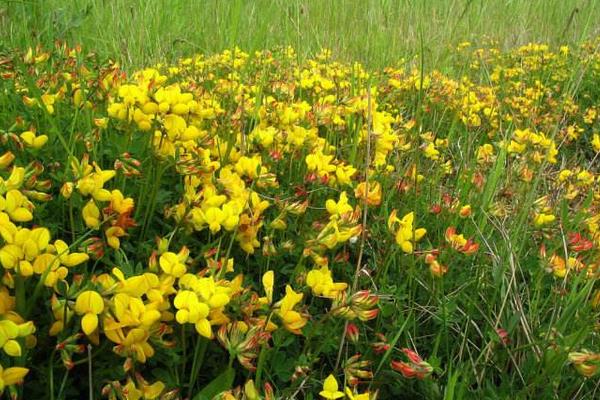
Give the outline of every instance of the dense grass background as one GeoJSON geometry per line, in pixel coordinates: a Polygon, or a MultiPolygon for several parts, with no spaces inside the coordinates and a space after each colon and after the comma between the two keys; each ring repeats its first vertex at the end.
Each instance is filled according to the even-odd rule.
{"type": "Polygon", "coordinates": [[[238,45],[245,50],[265,49],[280,45],[293,45],[301,56],[313,53],[322,47],[331,48],[338,57],[360,61],[369,66],[383,66],[406,56],[424,54],[427,68],[445,68],[454,51],[454,44],[468,39],[478,43],[488,38],[496,40],[501,47],[509,47],[533,41],[552,43],[575,43],[599,33],[600,2],[593,0],[278,0],[206,0],[202,1],[174,0],[169,1],[155,0],[136,1],[126,0],[8,0],[0,3],[0,42],[2,47],[21,47],[39,42],[47,44],[59,38],[84,45],[86,49],[96,51],[102,56],[119,58],[125,65],[137,66],[164,59],[171,60],[181,55],[196,52],[210,53],[238,45]]]}

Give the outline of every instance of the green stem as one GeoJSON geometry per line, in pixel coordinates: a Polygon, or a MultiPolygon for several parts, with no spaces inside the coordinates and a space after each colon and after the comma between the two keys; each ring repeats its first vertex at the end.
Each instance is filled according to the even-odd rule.
{"type": "Polygon", "coordinates": [[[203,362],[207,347],[209,341],[203,337],[199,336],[195,346],[194,357],[189,381],[188,386],[188,398],[191,398],[192,393],[195,385],[198,374],[199,369],[203,363],[203,362]]]}

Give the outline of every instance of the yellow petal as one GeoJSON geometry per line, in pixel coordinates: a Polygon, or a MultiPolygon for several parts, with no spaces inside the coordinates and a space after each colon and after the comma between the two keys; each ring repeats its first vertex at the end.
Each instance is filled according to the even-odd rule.
{"type": "Polygon", "coordinates": [[[18,342],[14,340],[8,340],[3,347],[3,349],[9,356],[13,357],[17,357],[21,356],[21,348],[18,342]]]}
{"type": "Polygon", "coordinates": [[[22,381],[25,376],[29,371],[29,369],[20,367],[12,367],[3,371],[2,376],[2,380],[4,381],[4,385],[13,385],[22,381]]]}
{"type": "Polygon", "coordinates": [[[89,335],[95,331],[98,325],[98,318],[96,314],[88,313],[86,314],[85,314],[81,322],[82,328],[85,334],[89,335]]]}
{"type": "Polygon", "coordinates": [[[196,331],[201,335],[207,338],[212,338],[212,331],[210,323],[207,319],[200,319],[195,325],[196,331]]]}

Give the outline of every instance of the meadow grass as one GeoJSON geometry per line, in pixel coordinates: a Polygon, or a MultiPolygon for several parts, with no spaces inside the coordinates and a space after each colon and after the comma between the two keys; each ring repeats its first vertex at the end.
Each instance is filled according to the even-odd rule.
{"type": "Polygon", "coordinates": [[[428,68],[446,69],[458,42],[473,41],[477,44],[486,38],[497,41],[499,48],[509,48],[532,42],[555,44],[576,44],[599,33],[600,4],[593,0],[497,0],[291,0],[171,1],[151,0],[140,2],[125,0],[83,0],[75,2],[60,0],[9,0],[0,5],[0,35],[4,46],[23,47],[39,42],[47,45],[58,39],[80,44],[104,57],[116,58],[126,65],[140,66],[162,61],[172,61],[183,55],[195,53],[212,53],[237,46],[246,51],[268,49],[284,45],[292,45],[302,57],[314,54],[322,48],[332,49],[337,58],[361,62],[370,67],[381,67],[418,54],[422,55],[428,68]]]}
{"type": "MultiPolygon", "coordinates": [[[[590,145],[600,121],[584,122],[590,109],[597,113],[598,44],[600,5],[597,1],[524,0],[372,1],[285,0],[229,1],[8,1],[0,5],[0,51],[20,85],[5,82],[0,100],[1,144],[18,155],[16,162],[47,161],[55,209],[36,202],[36,219],[76,250],[94,234],[107,250],[82,273],[84,284],[52,288],[66,311],[85,288],[101,291],[101,284],[88,278],[118,265],[129,279],[147,270],[149,254],[156,260],[168,248],[174,253],[187,245],[193,252],[185,267],[221,275],[211,262],[231,256],[259,297],[263,273],[274,269],[276,298],[282,298],[286,282],[303,289],[306,302],[302,309],[313,314],[300,339],[281,329],[257,350],[254,376],[235,362],[237,354],[202,339],[188,324],[174,325],[174,348],[153,343],[158,354],[145,365],[137,364],[146,379],[182,389],[181,396],[212,387],[227,389],[252,377],[258,386],[268,380],[282,398],[316,398],[327,374],[348,378],[345,365],[356,350],[372,361],[369,389],[379,389],[381,398],[594,398],[600,384],[576,374],[588,364],[573,362],[571,354],[589,350],[598,354],[598,289],[595,257],[600,240],[590,221],[598,215],[599,187],[576,180],[585,171],[597,178],[596,158],[600,148],[590,145]],[[209,169],[179,157],[188,150],[177,135],[163,134],[158,141],[141,127],[144,121],[120,116],[110,106],[127,102],[118,87],[128,82],[145,90],[155,84],[133,78],[132,72],[158,63],[179,68],[164,74],[183,91],[191,91],[214,116],[190,119],[219,142],[202,141],[213,153],[208,159],[237,168],[240,154],[259,155],[281,182],[277,190],[252,175],[262,168],[238,166],[248,190],[273,203],[264,220],[272,223],[287,199],[307,199],[307,213],[287,213],[288,229],[281,232],[266,223],[263,231],[278,251],[271,252],[266,239],[251,257],[237,246],[238,227],[228,232],[190,226],[184,192],[190,188],[187,175],[206,174],[209,169]],[[287,105],[304,99],[319,111],[326,93],[343,105],[343,129],[328,120],[319,123],[318,135],[334,146],[336,168],[345,163],[358,169],[348,187],[315,180],[306,157],[318,155],[317,145],[295,149],[283,158],[262,142],[258,130],[272,123],[280,133],[293,128],[280,117],[287,111],[267,99],[271,94],[287,105]],[[108,244],[108,231],[93,230],[86,204],[95,203],[79,188],[73,161],[89,157],[105,170],[128,163],[125,152],[139,161],[140,176],[119,172],[107,186],[135,199],[134,226],[115,250],[108,244]],[[365,287],[379,295],[378,318],[360,325],[360,340],[353,344],[344,333],[351,322],[336,318],[333,306],[303,283],[322,255],[326,255],[352,291],[365,287]],[[100,61],[75,54],[76,64],[106,67],[116,79],[106,91],[81,77],[80,88],[65,82],[66,96],[53,81],[66,79],[42,60],[39,67],[25,55],[28,47],[52,48],[58,39],[97,54],[100,61]],[[297,98],[288,98],[285,83],[294,68],[307,68],[311,61],[323,66],[321,79],[341,71],[349,87],[317,90],[292,77],[297,98]],[[339,242],[333,251],[306,255],[326,220],[364,227],[352,243],[339,242]],[[372,167],[382,123],[371,107],[394,116],[394,149],[388,156],[390,171],[372,167]],[[390,369],[390,362],[402,357],[401,349],[415,349],[426,358],[427,377],[411,380],[390,369]],[[402,239],[385,224],[397,211],[400,218],[412,212],[417,216],[407,235],[413,238],[418,227],[428,228],[424,240],[402,239]],[[335,215],[325,201],[338,202],[344,189],[360,212],[350,221],[335,215]],[[380,204],[371,207],[353,188],[372,179],[384,187],[380,204]],[[49,137],[47,146],[30,150],[17,136],[30,125],[49,137]],[[478,252],[472,255],[448,233],[448,227],[460,227],[460,233],[479,244],[478,252]],[[275,52],[276,66],[252,52],[292,45],[297,53],[275,52]],[[557,162],[547,160],[538,143],[556,143],[561,151],[557,162]],[[593,249],[577,250],[570,234],[579,233],[594,242],[593,249]],[[227,90],[227,82],[240,83],[251,107],[227,90]],[[236,55],[221,52],[238,47],[251,55],[235,66],[236,55]],[[356,60],[375,73],[366,78],[350,66],[356,60]],[[559,171],[571,170],[573,187],[558,182],[559,171]],[[47,111],[44,95],[57,96],[56,114],[47,111]],[[104,61],[116,59],[128,74],[122,82],[118,70],[104,61]],[[450,271],[440,272],[426,256],[429,251],[450,271]],[[494,147],[488,161],[481,161],[480,150],[486,143],[494,147]],[[89,106],[76,103],[78,89],[88,94],[89,106]],[[341,66],[318,54],[322,48],[328,48],[341,66]],[[532,42],[549,44],[550,48],[519,47],[532,42]],[[225,111],[218,113],[208,99],[216,99],[225,111]],[[188,62],[194,54],[213,55],[199,61],[188,62]],[[525,141],[531,153],[514,150],[525,141]],[[537,225],[539,215],[556,218],[537,225]],[[525,140],[515,133],[531,129],[525,140]],[[408,241],[416,251],[401,249],[408,241]],[[467,204],[473,211],[459,215],[467,204]]],[[[83,394],[89,366],[90,392],[114,380],[112,343],[101,335],[101,345],[85,355],[71,353],[74,371],[61,367],[57,348],[48,360],[31,350],[14,364],[32,368],[26,381],[49,381],[48,387],[24,386],[24,393],[60,399],[83,394]],[[41,366],[25,364],[33,359],[41,366]]],[[[14,288],[18,312],[45,327],[61,316],[49,302],[50,290],[17,278],[14,288]]],[[[68,69],[69,58],[58,49],[49,58],[68,69]]],[[[156,113],[153,127],[168,132],[165,114],[156,113]]],[[[62,337],[79,332],[79,310],[62,337]]],[[[38,332],[40,347],[54,345],[55,338],[38,332]]],[[[239,315],[249,299],[239,297],[232,315],[239,315]]],[[[103,228],[115,221],[102,207],[103,228]]],[[[103,294],[107,309],[115,299],[108,289],[103,294]]],[[[314,126],[309,117],[296,124],[314,126]]],[[[133,379],[131,370],[117,379],[133,379]]]]}

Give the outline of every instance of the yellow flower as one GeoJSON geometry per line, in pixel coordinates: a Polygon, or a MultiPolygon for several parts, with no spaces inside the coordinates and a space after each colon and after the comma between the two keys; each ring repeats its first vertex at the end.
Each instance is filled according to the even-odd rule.
{"type": "Polygon", "coordinates": [[[100,211],[93,200],[91,200],[82,208],[82,215],[85,223],[88,228],[93,229],[98,229],[101,223],[100,218],[100,211]]]}
{"type": "Polygon", "coordinates": [[[273,292],[274,280],[274,272],[272,271],[268,271],[262,275],[262,282],[266,295],[269,305],[272,301],[273,292]]]}
{"type": "Polygon", "coordinates": [[[95,331],[98,325],[98,316],[104,309],[104,302],[101,296],[96,291],[85,291],[80,293],[76,300],[75,309],[76,313],[83,316],[81,323],[82,328],[85,334],[89,335],[95,331]]]}
{"type": "Polygon", "coordinates": [[[283,299],[278,302],[279,307],[278,314],[287,330],[295,334],[301,334],[301,329],[307,322],[306,318],[301,314],[293,309],[303,298],[303,293],[296,293],[288,284],[286,287],[286,293],[283,299]]]}
{"type": "Polygon", "coordinates": [[[70,253],[68,245],[64,241],[60,240],[55,240],[54,245],[58,259],[63,266],[69,267],[73,267],[78,265],[88,260],[89,256],[84,253],[70,253]]]}
{"type": "Polygon", "coordinates": [[[125,386],[123,392],[125,400],[153,400],[157,398],[161,394],[165,387],[164,382],[158,381],[153,384],[149,384],[138,375],[138,383],[141,389],[138,389],[133,381],[129,380],[125,386]]]}
{"type": "Polygon", "coordinates": [[[191,323],[195,324],[196,331],[201,335],[207,338],[212,338],[212,332],[211,325],[207,318],[209,314],[210,310],[209,306],[205,303],[200,301],[196,293],[189,290],[181,290],[175,297],[174,304],[177,309],[176,319],[179,324],[191,323]]]}
{"type": "Polygon", "coordinates": [[[330,271],[327,266],[323,266],[319,269],[313,269],[307,274],[306,281],[307,285],[312,289],[314,295],[330,298],[334,298],[342,291],[346,289],[348,285],[343,282],[334,282],[330,271]]]}
{"type": "Polygon", "coordinates": [[[320,177],[327,175],[331,172],[336,171],[336,166],[329,163],[333,160],[333,155],[324,155],[321,148],[315,153],[313,153],[306,156],[305,160],[307,167],[309,171],[315,171],[320,177]]]}
{"type": "Polygon", "coordinates": [[[19,325],[12,321],[8,320],[2,320],[0,323],[0,346],[9,356],[13,357],[17,357],[21,356],[21,348],[19,343],[15,339],[21,336],[26,336],[22,330],[19,325]]]}
{"type": "Polygon", "coordinates": [[[24,377],[29,373],[29,369],[20,367],[12,367],[5,369],[0,364],[0,392],[1,394],[6,386],[14,385],[22,382],[24,377]]]}
{"type": "Polygon", "coordinates": [[[36,133],[32,131],[26,131],[20,134],[20,138],[22,139],[26,146],[31,147],[35,149],[38,149],[44,146],[48,140],[48,135],[42,135],[36,136],[36,133]]]}
{"type": "Polygon", "coordinates": [[[115,211],[119,214],[124,214],[130,211],[134,208],[134,200],[131,198],[125,198],[123,194],[122,194],[120,190],[113,190],[111,193],[110,204],[110,208],[115,211]]]}
{"type": "Polygon", "coordinates": [[[126,234],[125,230],[119,226],[113,226],[106,229],[105,233],[107,240],[108,245],[112,248],[118,250],[120,247],[120,243],[119,238],[125,236],[126,234]]]}
{"type": "Polygon", "coordinates": [[[173,276],[177,278],[183,276],[186,272],[186,267],[184,263],[187,258],[187,254],[185,253],[179,255],[172,252],[166,252],[160,256],[159,263],[160,267],[165,273],[173,276]]]}
{"type": "Polygon", "coordinates": [[[95,164],[95,172],[91,172],[91,166],[84,165],[83,169],[89,171],[84,171],[85,175],[80,179],[78,181],[76,187],[83,196],[92,196],[97,201],[109,201],[111,198],[111,192],[103,188],[105,183],[116,175],[116,171],[112,170],[102,170],[95,164]]]}
{"type": "MultiPolygon", "coordinates": [[[[32,220],[33,216],[30,210],[34,208],[31,203],[19,190],[11,189],[6,194],[4,197],[0,195],[0,212],[4,211],[9,216],[12,221],[19,222],[27,222],[32,220]]],[[[5,182],[9,184],[9,181],[5,182]]]]}
{"type": "Polygon", "coordinates": [[[367,205],[373,206],[377,206],[381,204],[382,196],[382,188],[380,182],[371,182],[370,181],[368,191],[366,182],[362,182],[355,188],[355,196],[360,199],[366,199],[367,205]]]}
{"type": "Polygon", "coordinates": [[[346,387],[345,390],[346,397],[350,400],[370,400],[370,393],[368,392],[360,394],[357,394],[353,393],[349,387],[346,387]]]}
{"type": "Polygon", "coordinates": [[[347,195],[344,190],[340,195],[338,203],[332,199],[328,199],[326,202],[326,208],[332,218],[336,218],[342,215],[353,211],[353,207],[349,205],[347,195]]]}
{"type": "Polygon", "coordinates": [[[593,148],[596,153],[600,152],[600,134],[599,136],[596,132],[595,134],[594,132],[592,141],[591,143],[593,148]]]}
{"type": "Polygon", "coordinates": [[[427,233],[426,229],[422,228],[414,229],[413,223],[414,219],[414,213],[412,212],[405,215],[401,220],[396,217],[396,210],[393,210],[388,219],[388,226],[392,231],[397,224],[398,226],[395,239],[397,243],[405,253],[410,254],[413,252],[413,243],[418,241],[427,233]]]}
{"type": "Polygon", "coordinates": [[[325,380],[323,384],[323,390],[319,393],[321,397],[331,400],[337,399],[343,397],[344,393],[338,390],[338,385],[337,381],[331,373],[325,380]]]}
{"type": "Polygon", "coordinates": [[[554,215],[545,213],[540,213],[535,215],[534,219],[533,223],[534,222],[535,226],[540,227],[547,225],[553,222],[556,218],[554,215]]]}
{"type": "Polygon", "coordinates": [[[1,155],[0,156],[0,170],[7,168],[10,164],[14,161],[15,157],[13,153],[9,151],[8,151],[1,155]]]}

